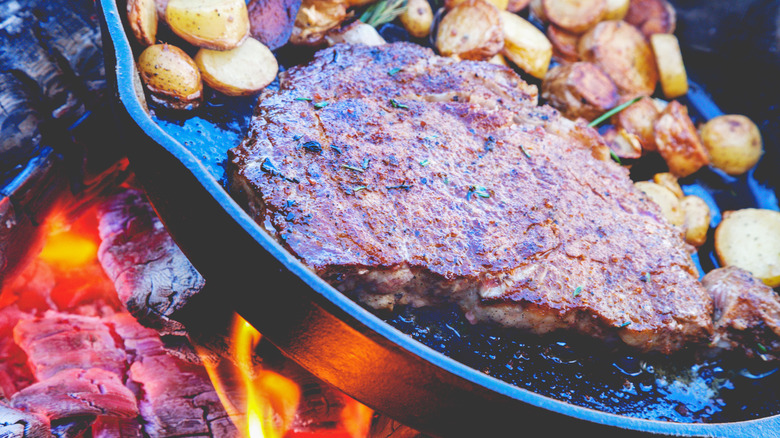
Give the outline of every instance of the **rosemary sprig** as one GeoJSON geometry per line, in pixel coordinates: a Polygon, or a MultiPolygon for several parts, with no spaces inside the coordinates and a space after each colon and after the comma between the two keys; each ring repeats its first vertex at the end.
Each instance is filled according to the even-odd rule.
{"type": "Polygon", "coordinates": [[[573,297],[575,297],[579,296],[581,292],[583,287],[582,286],[578,286],[573,292],[573,297]]]}
{"type": "Polygon", "coordinates": [[[613,161],[617,162],[618,164],[622,164],[620,157],[614,152],[615,151],[610,150],[610,155],[613,161]]]}
{"type": "Polygon", "coordinates": [[[364,172],[364,169],[357,167],[345,164],[341,164],[341,167],[351,170],[356,171],[362,173],[364,172]]]}
{"type": "Polygon", "coordinates": [[[520,145],[521,150],[526,157],[527,158],[531,158],[531,156],[525,148],[524,145],[520,145]]]}
{"type": "Polygon", "coordinates": [[[400,68],[394,68],[390,70],[386,73],[390,76],[392,76],[399,72],[402,69],[400,68]]]}
{"type": "Polygon", "coordinates": [[[389,101],[392,107],[402,109],[408,109],[409,107],[407,105],[400,103],[396,100],[391,98],[389,101]]]}
{"type": "Polygon", "coordinates": [[[322,102],[317,102],[312,105],[317,109],[320,109],[325,107],[330,103],[327,101],[320,101],[322,102]]]}
{"type": "Polygon", "coordinates": [[[375,27],[392,21],[406,9],[407,5],[407,0],[382,0],[368,7],[360,17],[360,21],[375,27]]]}
{"type": "Polygon", "coordinates": [[[420,166],[425,167],[429,164],[430,164],[430,161],[427,159],[425,159],[419,162],[420,166]]]}
{"type": "Polygon", "coordinates": [[[644,96],[640,96],[633,99],[622,104],[617,106],[598,117],[588,124],[589,127],[595,127],[606,120],[613,115],[621,111],[640,100],[644,96]]]}
{"type": "Polygon", "coordinates": [[[311,102],[312,100],[312,98],[304,97],[296,97],[295,100],[300,101],[306,101],[311,102]]]}

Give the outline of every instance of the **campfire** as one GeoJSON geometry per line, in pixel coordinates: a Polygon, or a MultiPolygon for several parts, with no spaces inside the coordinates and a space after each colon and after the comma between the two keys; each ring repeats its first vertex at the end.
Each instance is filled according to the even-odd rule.
{"type": "Polygon", "coordinates": [[[204,304],[194,305],[206,283],[169,236],[140,190],[124,187],[99,200],[75,217],[52,214],[45,224],[45,241],[40,252],[11,278],[6,278],[0,302],[0,436],[117,437],[211,436],[218,437],[342,437],[391,436],[399,426],[323,382],[287,358],[240,316],[209,302],[209,313],[198,313],[204,304]]]}

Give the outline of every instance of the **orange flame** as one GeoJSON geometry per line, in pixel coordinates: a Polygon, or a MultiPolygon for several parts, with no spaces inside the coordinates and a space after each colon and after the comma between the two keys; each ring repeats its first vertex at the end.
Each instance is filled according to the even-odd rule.
{"type": "MultiPolygon", "coordinates": [[[[45,246],[39,256],[44,262],[66,268],[84,266],[94,261],[97,257],[98,237],[90,235],[95,233],[96,227],[91,233],[83,229],[81,222],[89,222],[83,219],[73,224],[66,224],[62,218],[53,218],[48,223],[48,234],[45,246]]],[[[90,219],[90,215],[83,215],[90,219]]]]}

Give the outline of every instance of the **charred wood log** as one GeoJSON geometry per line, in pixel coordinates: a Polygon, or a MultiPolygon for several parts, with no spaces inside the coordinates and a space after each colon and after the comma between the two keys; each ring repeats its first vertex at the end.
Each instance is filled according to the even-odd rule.
{"type": "Polygon", "coordinates": [[[34,92],[29,85],[21,81],[14,75],[10,73],[0,73],[0,180],[5,181],[6,175],[12,177],[22,168],[22,164],[31,158],[40,144],[41,134],[38,126],[42,118],[33,105],[34,92]]]}
{"type": "Polygon", "coordinates": [[[50,436],[51,434],[48,418],[42,415],[21,411],[10,407],[0,402],[0,438],[36,438],[50,436]]]}
{"type": "Polygon", "coordinates": [[[91,429],[92,425],[97,417],[93,416],[82,416],[78,417],[72,417],[64,419],[55,420],[51,422],[51,436],[55,438],[76,438],[83,437],[86,432],[91,429]]]}

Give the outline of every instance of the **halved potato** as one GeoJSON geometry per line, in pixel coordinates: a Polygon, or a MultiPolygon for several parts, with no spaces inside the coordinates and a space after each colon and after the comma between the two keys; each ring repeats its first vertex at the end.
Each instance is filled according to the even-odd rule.
{"type": "Polygon", "coordinates": [[[676,25],[676,14],[673,6],[667,0],[630,0],[629,8],[624,18],[625,21],[635,26],[647,37],[656,33],[673,33],[676,25]]]}
{"type": "Polygon", "coordinates": [[[579,36],[563,29],[551,23],[547,28],[546,34],[553,47],[553,53],[555,57],[565,61],[574,62],[579,60],[578,46],[579,36]]]}
{"type": "Polygon", "coordinates": [[[460,59],[486,60],[498,53],[504,45],[504,39],[498,10],[493,4],[480,0],[467,0],[446,13],[439,24],[436,39],[436,46],[440,54],[447,56],[457,55],[460,59]]]}
{"type": "Polygon", "coordinates": [[[408,0],[406,8],[399,18],[403,26],[413,37],[420,38],[428,36],[430,32],[433,20],[433,12],[431,7],[427,0],[408,0]]]}
{"type": "Polygon", "coordinates": [[[593,62],[603,69],[617,86],[621,94],[631,97],[642,95],[651,95],[655,89],[658,79],[658,75],[654,57],[651,47],[639,30],[624,21],[604,21],[599,23],[580,38],[578,49],[582,60],[593,62]]]}
{"type": "Polygon", "coordinates": [[[227,50],[237,47],[248,37],[250,29],[248,14],[245,0],[169,0],[166,9],[166,20],[171,29],[178,35],[195,46],[218,50],[227,50]]]}
{"type": "MultiPolygon", "coordinates": [[[[493,5],[500,10],[507,10],[509,0],[484,0],[493,5]]],[[[444,4],[445,8],[449,10],[453,8],[466,2],[468,0],[445,0],[444,4]]]]}
{"type": "Polygon", "coordinates": [[[676,101],[672,101],[666,107],[654,124],[654,130],[655,142],[659,152],[666,162],[671,173],[680,177],[688,176],[709,163],[709,157],[700,140],[697,131],[688,115],[687,108],[676,101]]]}
{"type": "Polygon", "coordinates": [[[530,0],[509,0],[507,6],[506,10],[516,13],[527,7],[530,2],[530,0]]]}
{"type": "Polygon", "coordinates": [[[146,47],[156,42],[156,34],[158,25],[158,21],[156,5],[154,0],[128,0],[127,5],[128,22],[138,42],[146,47]]]}
{"type": "Polygon", "coordinates": [[[627,13],[629,6],[630,0],[606,0],[606,12],[603,18],[605,20],[620,20],[624,18],[627,13]]]}
{"type": "Polygon", "coordinates": [[[140,55],[138,59],[138,69],[142,79],[150,93],[150,97],[152,101],[166,108],[173,109],[193,109],[200,105],[202,98],[202,82],[200,73],[196,64],[185,52],[177,47],[166,44],[158,44],[147,47],[140,55]]]}
{"type": "Polygon", "coordinates": [[[603,133],[603,137],[612,152],[618,157],[622,159],[635,159],[641,157],[642,153],[642,147],[636,135],[629,133],[622,128],[618,128],[610,127],[603,133]]]}
{"type": "Polygon", "coordinates": [[[672,99],[683,95],[688,92],[688,81],[679,44],[677,38],[671,34],[666,34],[658,33],[651,35],[650,40],[654,53],[663,92],[666,98],[672,99]]]}
{"type": "Polygon", "coordinates": [[[503,55],[499,53],[495,55],[486,62],[488,62],[493,64],[500,65],[508,67],[510,67],[509,63],[503,55]]]}
{"type": "Polygon", "coordinates": [[[552,54],[552,45],[545,35],[533,25],[518,15],[501,10],[500,15],[504,38],[504,48],[502,53],[512,62],[529,74],[538,78],[543,78],[548,70],[552,54]]]}
{"type": "Polygon", "coordinates": [[[592,63],[582,62],[576,62],[563,65],[559,65],[548,71],[542,84],[541,96],[552,106],[557,109],[567,118],[574,119],[581,117],[589,121],[596,118],[617,104],[619,97],[616,87],[607,75],[598,67],[592,63]]]}
{"type": "Polygon", "coordinates": [[[606,0],[541,0],[545,15],[550,22],[570,32],[578,34],[583,32],[589,29],[602,20],[606,12],[606,0]]]}
{"type": "Polygon", "coordinates": [[[325,35],[325,39],[330,46],[340,43],[375,46],[386,44],[384,39],[373,26],[362,22],[358,20],[351,23],[343,28],[330,31],[325,35]]]}
{"type": "Polygon", "coordinates": [[[671,191],[679,198],[683,198],[684,194],[676,176],[668,172],[661,173],[656,173],[653,177],[653,182],[660,185],[665,187],[671,191]]]}
{"type": "Polygon", "coordinates": [[[780,287],[780,212],[770,210],[749,208],[724,213],[722,222],[718,226],[715,233],[715,249],[720,262],[726,266],[735,266],[745,269],[771,287],[780,287]]]}
{"type": "Polygon", "coordinates": [[[708,231],[710,222],[710,211],[709,207],[703,199],[694,195],[682,197],[681,204],[684,214],[685,241],[696,247],[703,245],[706,241],[708,231]]]}
{"type": "Polygon", "coordinates": [[[641,144],[643,151],[653,151],[657,149],[655,144],[654,129],[654,124],[660,114],[660,111],[652,98],[644,97],[623,110],[613,117],[612,120],[615,125],[624,129],[629,133],[634,134],[641,144]]]}
{"type": "Polygon", "coordinates": [[[278,71],[278,64],[272,52],[265,45],[250,37],[239,47],[226,51],[218,51],[207,49],[202,49],[195,55],[195,62],[200,69],[204,81],[211,87],[225,94],[234,96],[249,95],[257,92],[273,81],[278,71]]]}
{"type": "Polygon", "coordinates": [[[723,115],[710,120],[699,129],[702,141],[709,153],[713,166],[731,175],[741,175],[757,164],[763,152],[762,139],[758,127],[747,117],[740,115],[723,115]]]}
{"type": "Polygon", "coordinates": [[[529,4],[529,8],[530,12],[535,18],[544,23],[548,23],[549,21],[544,12],[543,0],[530,0],[529,4]]]}
{"type": "Polygon", "coordinates": [[[639,189],[647,195],[650,200],[658,205],[664,218],[671,224],[678,227],[683,227],[685,220],[685,216],[680,201],[677,196],[665,187],[659,185],[649,181],[640,181],[633,184],[639,189]]]}
{"type": "Polygon", "coordinates": [[[340,25],[348,16],[347,8],[349,5],[341,0],[302,0],[294,25],[291,36],[289,41],[295,45],[317,45],[321,43],[326,33],[340,25]]]}

